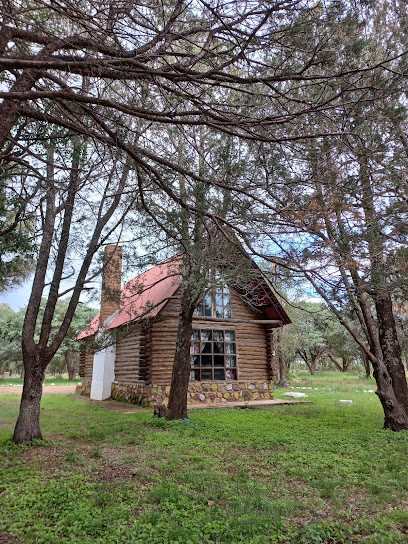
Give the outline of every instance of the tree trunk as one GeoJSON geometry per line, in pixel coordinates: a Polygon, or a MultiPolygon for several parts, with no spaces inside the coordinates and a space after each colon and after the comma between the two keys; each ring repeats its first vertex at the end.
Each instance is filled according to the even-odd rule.
{"type": "Polygon", "coordinates": [[[329,352],[328,351],[327,355],[333,363],[337,369],[341,372],[343,372],[343,366],[338,363],[338,362],[333,355],[329,352]]]}
{"type": "Polygon", "coordinates": [[[65,351],[64,355],[67,366],[68,372],[68,378],[70,381],[74,381],[76,377],[76,369],[74,352],[70,350],[66,351],[65,351]]]}
{"type": "Polygon", "coordinates": [[[279,377],[278,386],[283,387],[287,386],[286,373],[286,367],[284,358],[281,353],[279,353],[278,360],[279,377]]]}
{"type": "Polygon", "coordinates": [[[317,360],[315,357],[311,357],[310,362],[308,361],[306,361],[306,363],[308,367],[311,374],[311,375],[315,375],[316,374],[317,364],[317,360]]]}
{"type": "Polygon", "coordinates": [[[26,442],[35,439],[42,439],[39,420],[40,420],[40,405],[42,394],[42,387],[45,375],[44,374],[43,366],[40,355],[37,353],[34,355],[24,357],[24,363],[25,373],[23,390],[20,405],[20,409],[18,419],[14,430],[13,441],[16,443],[26,442]]]}
{"type": "Polygon", "coordinates": [[[388,429],[395,431],[408,430],[408,416],[407,412],[396,397],[393,387],[391,378],[384,363],[381,361],[375,365],[373,375],[377,384],[377,389],[376,393],[381,401],[384,413],[384,429],[388,429]]]}
{"type": "Polygon", "coordinates": [[[315,375],[316,373],[317,362],[316,359],[313,358],[311,361],[310,365],[310,369],[311,375],[315,375]]]}
{"type": "Polygon", "coordinates": [[[363,198],[362,202],[366,223],[366,235],[371,267],[371,286],[373,290],[378,324],[378,337],[381,353],[376,353],[377,362],[375,362],[373,375],[377,384],[377,393],[382,403],[385,415],[384,428],[395,430],[408,429],[408,387],[402,360],[401,349],[397,335],[391,297],[389,289],[389,272],[387,268],[384,247],[384,236],[376,212],[366,150],[362,148],[360,157],[361,171],[361,186],[363,198]]]}
{"type": "Polygon", "coordinates": [[[362,362],[365,369],[365,377],[367,380],[371,376],[370,365],[367,357],[364,353],[362,356],[362,362]]]}
{"type": "Polygon", "coordinates": [[[395,320],[393,313],[391,298],[387,292],[376,298],[376,307],[378,323],[379,338],[385,364],[392,381],[392,386],[397,400],[408,414],[408,389],[404,366],[402,360],[402,354],[401,349],[397,335],[395,320]]]}
{"type": "Polygon", "coordinates": [[[169,399],[166,415],[166,420],[187,419],[187,395],[190,372],[190,346],[193,327],[192,322],[193,313],[197,302],[195,298],[193,300],[191,292],[191,287],[188,286],[182,290],[181,299],[181,304],[178,323],[176,346],[169,399]]]}

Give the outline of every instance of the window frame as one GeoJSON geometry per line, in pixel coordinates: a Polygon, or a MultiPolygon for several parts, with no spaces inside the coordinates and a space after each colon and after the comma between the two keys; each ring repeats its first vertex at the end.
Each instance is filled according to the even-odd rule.
{"type": "Polygon", "coordinates": [[[231,291],[228,285],[224,284],[225,285],[214,286],[200,299],[194,312],[194,317],[199,318],[211,318],[232,319],[231,291]],[[222,308],[222,315],[217,315],[217,308],[222,308]],[[211,314],[206,313],[209,306],[211,307],[211,314]],[[220,297],[221,297],[221,304],[216,304],[220,297]],[[226,304],[225,301],[228,295],[228,301],[226,304]],[[201,309],[202,313],[199,313],[199,306],[201,309]],[[226,317],[226,309],[228,314],[226,317]]]}
{"type": "Polygon", "coordinates": [[[238,381],[238,364],[237,335],[235,329],[215,329],[200,325],[194,326],[190,344],[190,376],[189,381],[224,382],[233,382],[238,381]],[[216,371],[223,369],[224,378],[215,378],[216,371]],[[211,365],[203,364],[203,357],[211,357],[211,365]],[[223,352],[216,351],[215,346],[218,343],[223,344],[223,352]],[[214,340],[214,333],[222,333],[222,340],[214,340]],[[223,364],[216,364],[215,357],[223,357],[223,364]],[[203,378],[203,371],[207,372],[211,369],[211,377],[203,378]],[[202,337],[204,333],[211,332],[211,337],[206,339],[202,337]],[[227,367],[227,356],[234,360],[227,367]],[[210,344],[210,351],[203,347],[203,344],[210,344]],[[233,335],[233,339],[226,340],[228,333],[233,335]],[[199,365],[195,364],[194,357],[198,357],[199,365]],[[227,353],[227,345],[233,346],[227,353]],[[232,377],[227,377],[227,372],[231,373],[232,377]],[[192,347],[194,345],[199,347],[192,347]]]}

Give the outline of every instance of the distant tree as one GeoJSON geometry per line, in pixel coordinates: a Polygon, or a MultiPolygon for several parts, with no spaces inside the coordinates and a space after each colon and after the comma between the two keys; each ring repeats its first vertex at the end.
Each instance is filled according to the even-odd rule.
{"type": "Polygon", "coordinates": [[[0,375],[5,371],[9,371],[11,365],[22,364],[21,334],[24,316],[24,311],[15,312],[6,304],[0,304],[0,375]]]}
{"type": "MultiPolygon", "coordinates": [[[[86,305],[81,303],[77,307],[69,328],[57,353],[63,360],[63,368],[68,371],[68,379],[72,381],[75,380],[79,365],[79,358],[80,346],[76,339],[78,335],[92,320],[97,315],[98,311],[86,305]]],[[[69,305],[69,301],[62,300],[57,304],[56,313],[54,320],[54,326],[57,327],[61,325],[69,305]]]]}
{"type": "MultiPolygon", "coordinates": [[[[23,367],[22,340],[22,335],[24,319],[26,307],[17,312],[13,311],[7,304],[0,304],[0,360],[2,365],[0,372],[10,369],[10,365],[21,373],[23,367]]],[[[79,361],[79,354],[80,346],[75,340],[80,331],[84,329],[97,313],[97,311],[84,304],[79,304],[72,320],[71,325],[65,338],[56,354],[50,362],[50,372],[61,374],[68,370],[69,380],[75,380],[77,370],[79,361]]],[[[54,331],[58,330],[63,320],[69,304],[69,300],[58,301],[52,327],[54,331]]],[[[46,306],[46,299],[42,298],[39,314],[41,320],[46,306]]],[[[39,328],[37,327],[34,340],[39,341],[39,328]]]]}
{"type": "MultiPolygon", "coordinates": [[[[330,317],[327,321],[326,337],[327,343],[327,355],[336,368],[341,372],[347,372],[354,363],[361,361],[361,351],[356,343],[345,328],[333,314],[329,313],[330,317]]],[[[359,328],[359,324],[355,323],[356,330],[359,328]]]]}
{"type": "Polygon", "coordinates": [[[326,308],[323,304],[313,302],[299,301],[289,309],[292,324],[287,327],[287,331],[281,336],[279,350],[283,357],[300,357],[308,367],[311,374],[315,375],[319,360],[327,355],[328,348],[327,339],[327,322],[330,316],[326,308]]]}
{"type": "Polygon", "coordinates": [[[295,340],[291,333],[291,329],[290,325],[282,329],[278,328],[274,332],[275,357],[276,363],[276,372],[275,379],[278,387],[287,387],[287,379],[286,374],[290,369],[296,358],[295,340]]]}
{"type": "Polygon", "coordinates": [[[33,273],[34,267],[34,257],[36,249],[35,236],[32,230],[33,224],[27,217],[25,213],[26,207],[26,203],[22,195],[16,195],[17,186],[12,187],[9,178],[3,171],[0,175],[0,292],[12,289],[21,284],[27,277],[33,273]]]}

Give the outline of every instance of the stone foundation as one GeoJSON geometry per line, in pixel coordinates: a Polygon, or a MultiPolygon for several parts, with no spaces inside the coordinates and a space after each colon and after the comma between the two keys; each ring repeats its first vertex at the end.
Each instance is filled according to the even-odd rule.
{"type": "MultiPolygon", "coordinates": [[[[232,383],[222,382],[193,382],[189,384],[187,399],[188,404],[211,403],[225,403],[233,401],[240,401],[268,399],[273,398],[273,383],[269,382],[247,382],[241,381],[232,383]]],[[[137,384],[127,384],[114,382],[112,385],[112,398],[133,403],[140,404],[143,406],[154,406],[158,404],[163,404],[167,405],[170,386],[149,385],[137,384]]]]}
{"type": "Polygon", "coordinates": [[[85,396],[90,396],[91,386],[91,381],[82,381],[82,383],[81,385],[77,385],[75,391],[78,394],[85,396]]]}
{"type": "MultiPolygon", "coordinates": [[[[188,404],[213,403],[226,403],[234,401],[264,400],[273,398],[273,383],[269,382],[255,381],[251,382],[243,381],[235,382],[191,382],[188,389],[187,398],[188,404]]],[[[170,386],[151,385],[139,384],[130,384],[113,382],[111,398],[117,400],[141,405],[146,407],[161,404],[167,405],[170,386]]],[[[90,392],[91,382],[82,382],[84,383],[76,388],[76,392],[82,395],[90,396],[90,392]]]]}

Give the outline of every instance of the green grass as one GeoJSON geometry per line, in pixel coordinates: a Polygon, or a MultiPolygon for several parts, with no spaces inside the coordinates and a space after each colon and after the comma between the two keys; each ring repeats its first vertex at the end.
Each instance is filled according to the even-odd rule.
{"type": "MultiPolygon", "coordinates": [[[[73,381],[68,380],[68,376],[64,376],[59,378],[58,377],[46,376],[45,381],[45,385],[49,385],[53,384],[58,385],[77,385],[82,380],[79,378],[73,381]]],[[[0,393],[2,385],[6,386],[13,385],[23,385],[23,379],[17,376],[13,376],[8,378],[0,379],[0,393]]]]}
{"type": "MultiPolygon", "coordinates": [[[[16,447],[10,439],[18,408],[18,396],[0,395],[0,438],[2,461],[0,493],[0,536],[7,535],[25,543],[126,544],[299,544],[344,544],[348,543],[393,544],[407,543],[408,515],[406,508],[408,497],[408,432],[394,433],[382,430],[382,411],[377,397],[355,384],[323,385],[315,381],[305,392],[315,405],[276,406],[263,410],[190,410],[190,421],[168,422],[151,418],[151,412],[140,410],[125,414],[107,410],[100,404],[69,396],[44,396],[41,423],[46,442],[16,447]],[[339,399],[353,399],[352,406],[339,406],[339,399]]],[[[278,389],[278,397],[286,390],[278,389]]]]}
{"type": "Polygon", "coordinates": [[[375,386],[375,380],[371,377],[366,379],[362,372],[348,372],[344,373],[337,371],[318,371],[313,377],[308,370],[297,370],[289,374],[289,380],[292,384],[304,382],[308,385],[311,381],[316,384],[323,383],[342,384],[349,384],[347,385],[358,383],[364,385],[369,385],[373,387],[375,386]]]}

